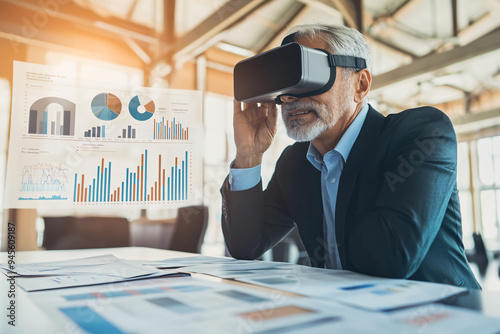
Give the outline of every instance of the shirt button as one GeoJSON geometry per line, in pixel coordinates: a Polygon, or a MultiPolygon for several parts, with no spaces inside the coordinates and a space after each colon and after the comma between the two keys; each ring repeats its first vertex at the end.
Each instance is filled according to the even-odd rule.
{"type": "Polygon", "coordinates": [[[336,181],[335,177],[334,179],[333,177],[331,180],[331,183],[335,183],[336,181]]]}

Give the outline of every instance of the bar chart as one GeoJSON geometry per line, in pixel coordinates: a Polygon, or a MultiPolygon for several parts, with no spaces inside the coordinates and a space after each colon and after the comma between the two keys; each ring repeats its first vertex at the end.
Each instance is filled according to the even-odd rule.
{"type": "Polygon", "coordinates": [[[99,126],[93,127],[90,129],[86,131],[84,131],[84,137],[99,138],[105,138],[105,125],[101,125],[103,126],[99,126]]]}
{"type": "Polygon", "coordinates": [[[188,200],[190,167],[188,167],[189,157],[189,152],[185,151],[182,157],[171,157],[166,165],[161,161],[166,159],[160,153],[151,166],[147,149],[138,158],[138,165],[131,167],[117,166],[103,157],[96,167],[94,176],[89,176],[83,173],[74,173],[73,203],[135,202],[136,203],[184,201],[188,200]]]}
{"type": "Polygon", "coordinates": [[[118,138],[125,139],[135,139],[136,137],[137,129],[132,127],[133,126],[129,125],[126,128],[122,129],[121,134],[121,135],[118,136],[118,138]]]}
{"type": "Polygon", "coordinates": [[[154,121],[154,140],[189,140],[189,129],[186,125],[184,128],[182,123],[176,121],[175,116],[172,121],[165,121],[165,117],[162,117],[161,121],[154,121]]]}
{"type": "Polygon", "coordinates": [[[57,136],[74,136],[75,122],[75,103],[72,102],[66,99],[55,97],[46,97],[38,100],[32,104],[29,110],[28,129],[28,134],[39,134],[57,136]]]}

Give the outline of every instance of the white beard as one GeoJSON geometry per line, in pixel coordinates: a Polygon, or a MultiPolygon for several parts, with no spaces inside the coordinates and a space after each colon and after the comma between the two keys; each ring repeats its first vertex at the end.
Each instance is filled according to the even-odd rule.
{"type": "Polygon", "coordinates": [[[291,138],[299,142],[306,141],[311,141],[315,139],[327,130],[334,127],[341,117],[349,108],[349,89],[345,84],[341,89],[338,99],[330,106],[333,110],[329,110],[326,104],[323,104],[311,101],[298,101],[285,103],[282,107],[282,118],[287,130],[287,135],[291,138]],[[316,119],[309,123],[304,124],[305,120],[301,119],[293,120],[289,120],[294,111],[299,109],[309,110],[316,115],[316,119]]]}

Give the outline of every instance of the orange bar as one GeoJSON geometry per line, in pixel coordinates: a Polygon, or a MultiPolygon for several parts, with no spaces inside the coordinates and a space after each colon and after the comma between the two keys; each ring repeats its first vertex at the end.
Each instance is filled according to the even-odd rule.
{"type": "MultiPolygon", "coordinates": [[[[150,197],[151,199],[149,200],[153,201],[154,195],[153,187],[151,187],[151,192],[150,197]]],[[[149,198],[149,195],[148,196],[149,198]]]]}
{"type": "Polygon", "coordinates": [[[177,156],[175,159],[175,165],[177,168],[177,156]]]}
{"type": "Polygon", "coordinates": [[[101,173],[102,174],[103,174],[104,168],[104,158],[102,158],[101,173]]]}
{"type": "Polygon", "coordinates": [[[165,186],[165,169],[163,169],[163,176],[162,185],[165,186]]]}
{"type": "Polygon", "coordinates": [[[117,196],[117,201],[120,201],[120,187],[118,187],[117,192],[118,198],[117,196]]]}
{"type": "Polygon", "coordinates": [[[85,188],[85,191],[84,202],[87,202],[88,194],[88,188],[85,188]]]}
{"type": "Polygon", "coordinates": [[[169,121],[167,119],[166,128],[166,132],[167,130],[166,137],[164,138],[169,139],[171,138],[168,138],[168,134],[169,124],[168,125],[169,121]]]}
{"type": "MultiPolygon", "coordinates": [[[[141,183],[140,190],[140,194],[141,202],[143,199],[143,188],[144,170],[144,154],[141,154],[141,164],[140,181],[140,185],[141,183]]],[[[138,179],[139,177],[139,166],[138,168],[138,179]]]]}
{"type": "Polygon", "coordinates": [[[80,202],[80,184],[78,184],[77,189],[77,202],[80,202]]]}
{"type": "Polygon", "coordinates": [[[136,184],[134,184],[133,187],[133,201],[137,200],[135,199],[136,195],[136,184]]]}
{"type": "MultiPolygon", "coordinates": [[[[161,184],[161,153],[159,156],[159,165],[158,184],[161,184]]],[[[162,199],[161,198],[160,188],[162,187],[158,187],[157,192],[158,190],[158,198],[162,199]]]]}
{"type": "Polygon", "coordinates": [[[84,174],[82,174],[81,183],[81,199],[83,203],[84,200],[84,196],[83,198],[84,194],[84,174]]]}
{"type": "Polygon", "coordinates": [[[143,198],[142,192],[142,180],[143,176],[141,175],[143,170],[142,168],[140,169],[139,170],[139,166],[137,166],[137,188],[138,188],[141,189],[141,197],[137,196],[137,200],[139,200],[139,197],[142,202],[142,196],[143,198]],[[139,188],[139,180],[141,183],[141,187],[139,188]]]}
{"type": "Polygon", "coordinates": [[[147,195],[147,200],[149,203],[150,199],[150,195],[147,195]]]}

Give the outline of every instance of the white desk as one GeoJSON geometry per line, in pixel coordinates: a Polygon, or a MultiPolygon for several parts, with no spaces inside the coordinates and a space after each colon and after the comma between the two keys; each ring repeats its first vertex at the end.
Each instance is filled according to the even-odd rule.
{"type": "MultiPolygon", "coordinates": [[[[71,333],[71,331],[62,332],[28,297],[27,293],[16,285],[16,327],[9,326],[6,321],[7,309],[9,301],[8,294],[9,285],[4,275],[0,275],[0,306],[1,312],[0,333],[44,334],[55,333],[53,334],[71,333]]],[[[16,264],[65,260],[109,254],[114,255],[119,258],[134,260],[160,260],[168,258],[185,257],[196,255],[187,253],[157,249],[138,247],[130,247],[126,248],[116,248],[72,250],[34,251],[16,252],[16,264]]],[[[7,252],[0,252],[0,263],[7,263],[7,252]]]]}
{"type": "MultiPolygon", "coordinates": [[[[6,318],[9,300],[7,296],[9,285],[5,276],[1,275],[3,277],[0,281],[0,306],[2,310],[0,325],[0,333],[45,333],[49,334],[74,333],[74,325],[69,320],[66,328],[62,329],[58,326],[28,298],[28,294],[16,285],[16,327],[8,326],[6,318]]],[[[130,247],[126,248],[91,249],[81,250],[35,251],[16,253],[16,264],[74,259],[108,254],[112,254],[119,258],[134,260],[160,260],[168,258],[185,257],[193,256],[194,254],[142,247],[130,247]]],[[[442,303],[461,307],[479,310],[488,315],[500,318],[500,293],[495,293],[480,291],[470,291],[460,297],[452,297],[442,303]]],[[[198,277],[225,282],[229,284],[245,284],[202,275],[192,275],[198,277]]],[[[3,252],[0,255],[0,262],[7,263],[7,253],[3,252]]],[[[273,292],[293,296],[293,294],[283,293],[272,290],[273,292]]],[[[271,290],[263,287],[254,287],[258,289],[271,290]]]]}

